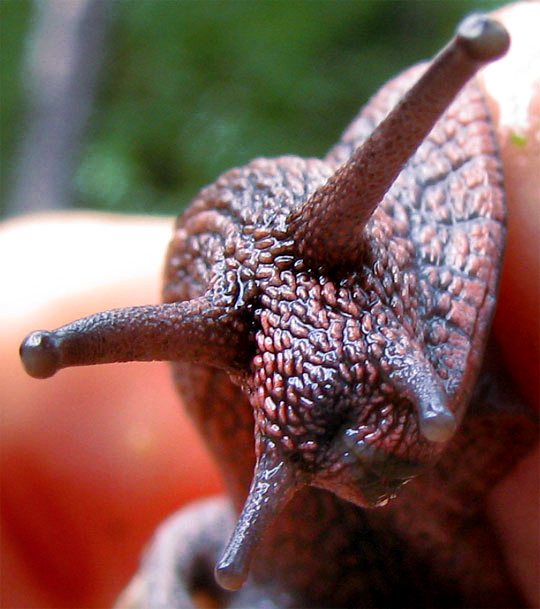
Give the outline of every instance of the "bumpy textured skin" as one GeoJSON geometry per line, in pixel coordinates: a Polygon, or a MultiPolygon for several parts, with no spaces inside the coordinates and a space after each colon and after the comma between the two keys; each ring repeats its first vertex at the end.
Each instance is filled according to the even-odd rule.
{"type": "Polygon", "coordinates": [[[483,498],[492,485],[524,454],[535,438],[535,425],[514,397],[491,349],[479,382],[478,375],[494,308],[505,235],[505,210],[501,168],[484,99],[475,81],[466,86],[404,169],[368,223],[361,242],[363,265],[351,271],[315,269],[294,255],[294,235],[288,232],[287,217],[342,164],[395,104],[423,68],[416,67],[390,82],[374,97],[324,160],[285,157],[274,160],[258,159],[243,168],[230,171],[202,191],[179,221],[169,250],[164,293],[165,302],[196,298],[211,288],[217,301],[248,311],[252,340],[246,346],[251,358],[249,370],[220,371],[188,363],[173,364],[179,392],[221,467],[235,511],[241,508],[251,480],[256,455],[269,445],[285,457],[293,455],[306,475],[317,470],[316,485],[303,488],[272,525],[257,552],[246,587],[235,594],[219,590],[211,573],[235,519],[228,502],[200,503],[166,523],[147,556],[142,572],[144,607],[191,607],[192,599],[234,607],[520,607],[493,538],[482,517],[483,498]],[[413,408],[392,375],[392,362],[412,356],[433,366],[461,427],[447,446],[426,441],[420,434],[413,408]],[[330,492],[337,483],[341,495],[358,504],[383,506],[364,509],[330,492]],[[363,480],[362,496],[351,481],[363,480]],[[402,482],[415,478],[397,493],[402,482]]]}

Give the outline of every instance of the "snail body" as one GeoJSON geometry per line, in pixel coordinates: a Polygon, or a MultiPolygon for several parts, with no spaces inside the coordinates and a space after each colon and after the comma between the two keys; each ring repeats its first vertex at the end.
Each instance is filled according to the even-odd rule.
{"type": "MultiPolygon", "coordinates": [[[[527,417],[493,411],[487,387],[478,380],[494,308],[504,245],[506,215],[500,162],[485,101],[472,77],[479,67],[503,54],[508,46],[506,30],[488,18],[473,15],[461,24],[453,41],[427,66],[413,68],[389,83],[374,97],[323,160],[291,157],[260,159],[228,172],[202,191],[177,222],[167,257],[163,304],[104,312],[50,332],[33,332],[20,348],[28,372],[45,378],[64,366],[132,360],[171,359],[180,394],[220,465],[232,503],[206,502],[181,513],[161,528],[137,584],[140,606],[189,607],[200,597],[227,606],[331,607],[515,606],[518,601],[491,539],[477,519],[484,492],[522,455],[528,442],[513,443],[515,436],[534,437],[527,417]],[[482,579],[470,570],[479,559],[488,564],[482,579]]],[[[498,367],[490,358],[481,379],[498,367]]]]}

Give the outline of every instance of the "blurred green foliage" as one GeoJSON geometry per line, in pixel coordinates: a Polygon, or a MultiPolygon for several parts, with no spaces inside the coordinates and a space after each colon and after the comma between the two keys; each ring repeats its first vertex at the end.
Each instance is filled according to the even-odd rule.
{"type": "Polygon", "coordinates": [[[6,196],[8,191],[9,177],[13,169],[15,147],[20,136],[24,118],[23,111],[23,89],[20,71],[25,44],[25,36],[28,29],[31,16],[31,7],[29,1],[19,0],[0,0],[0,168],[0,218],[3,214],[6,196]]]}
{"type": "MultiPolygon", "coordinates": [[[[313,156],[322,155],[377,88],[407,66],[433,55],[451,35],[458,21],[470,11],[490,10],[504,2],[471,0],[426,1],[310,0],[163,0],[113,1],[109,2],[113,17],[107,34],[107,48],[93,110],[73,178],[73,206],[120,211],[176,214],[201,187],[232,166],[243,164],[254,157],[290,154],[313,156]]],[[[1,121],[2,201],[6,196],[16,143],[22,129],[24,100],[21,82],[23,49],[34,7],[26,0],[0,0],[2,39],[1,83],[2,87],[1,121]]]]}

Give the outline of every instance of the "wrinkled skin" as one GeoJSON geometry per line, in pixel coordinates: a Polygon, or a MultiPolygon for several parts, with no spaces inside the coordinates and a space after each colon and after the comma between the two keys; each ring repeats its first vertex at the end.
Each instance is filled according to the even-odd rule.
{"type": "Polygon", "coordinates": [[[216,538],[215,531],[234,521],[226,504],[208,504],[179,515],[163,527],[146,561],[144,575],[136,582],[148,606],[187,605],[191,593],[228,606],[409,606],[518,607],[520,600],[481,516],[486,491],[520,459],[536,440],[536,422],[513,394],[492,342],[469,409],[463,413],[478,373],[496,292],[498,258],[504,238],[504,209],[500,171],[484,103],[476,85],[469,85],[404,170],[366,228],[363,256],[365,267],[350,273],[324,272],[315,275],[309,265],[293,258],[285,221],[297,198],[304,201],[358,145],[417,75],[413,70],[384,88],[323,162],[290,158],[255,161],[247,167],[227,174],[202,193],[179,222],[170,250],[164,299],[169,302],[197,298],[210,287],[217,298],[246,305],[257,321],[252,371],[232,374],[233,385],[226,375],[188,364],[175,364],[175,374],[182,398],[217,456],[236,508],[242,506],[253,468],[251,409],[236,384],[245,388],[255,415],[255,455],[265,468],[294,459],[295,481],[312,485],[298,493],[267,532],[252,564],[252,576],[242,591],[231,596],[213,585],[212,568],[228,535],[216,538]],[[451,442],[434,446],[423,439],[400,379],[410,356],[415,376],[434,366],[462,426],[451,442]],[[435,467],[409,484],[386,508],[362,511],[352,505],[382,505],[399,487],[435,461],[445,451],[435,467]],[[486,567],[480,573],[472,567],[480,562],[486,567]]]}
{"type": "MultiPolygon", "coordinates": [[[[517,527],[514,527],[514,531],[515,529],[517,527]]],[[[98,307],[93,307],[96,308],[100,308],[98,307]]],[[[515,506],[515,502],[514,500],[514,504],[515,506]]],[[[143,300],[144,300],[144,299],[143,298],[143,300]]],[[[69,316],[68,315],[68,317],[69,317],[69,316]]]]}

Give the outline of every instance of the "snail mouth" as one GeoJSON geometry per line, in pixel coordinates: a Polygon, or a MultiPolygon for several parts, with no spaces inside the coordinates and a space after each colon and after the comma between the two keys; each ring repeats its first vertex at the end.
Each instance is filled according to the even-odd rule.
{"type": "Polygon", "coordinates": [[[396,496],[405,484],[428,469],[432,463],[431,459],[414,459],[394,454],[379,446],[356,438],[357,431],[349,430],[349,434],[345,433],[341,435],[334,446],[330,459],[317,473],[309,483],[313,486],[327,490],[341,498],[362,507],[370,508],[385,505],[396,496]]]}
{"type": "Polygon", "coordinates": [[[334,474],[327,476],[319,476],[313,480],[312,485],[331,492],[342,499],[364,508],[371,508],[384,506],[397,496],[401,488],[421,472],[403,474],[398,477],[394,475],[382,475],[370,470],[363,470],[361,477],[356,478],[344,469],[339,475],[334,474]]]}

